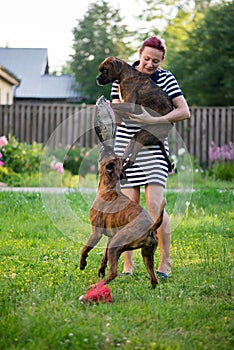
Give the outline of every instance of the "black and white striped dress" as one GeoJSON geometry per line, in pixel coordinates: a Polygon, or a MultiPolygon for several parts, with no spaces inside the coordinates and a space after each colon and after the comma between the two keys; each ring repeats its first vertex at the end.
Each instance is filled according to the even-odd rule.
{"type": "MultiPolygon", "coordinates": [[[[128,180],[126,184],[122,184],[122,188],[126,188],[138,186],[143,186],[149,184],[157,184],[162,186],[165,188],[166,181],[168,176],[168,165],[158,145],[153,145],[151,146],[144,147],[139,151],[133,166],[126,171],[127,178],[128,180]]],[[[175,78],[169,70],[158,69],[151,77],[162,90],[164,90],[171,99],[172,99],[183,94],[175,78]]],[[[126,147],[136,132],[140,130],[140,124],[128,121],[124,121],[117,129],[115,147],[115,151],[118,155],[122,156],[126,147]]],[[[111,95],[112,100],[120,98],[118,91],[119,87],[118,81],[115,81],[112,86],[111,95]]],[[[166,150],[169,156],[169,148],[167,139],[166,138],[164,144],[166,150]]],[[[134,63],[134,66],[138,65],[139,61],[134,63]]]]}

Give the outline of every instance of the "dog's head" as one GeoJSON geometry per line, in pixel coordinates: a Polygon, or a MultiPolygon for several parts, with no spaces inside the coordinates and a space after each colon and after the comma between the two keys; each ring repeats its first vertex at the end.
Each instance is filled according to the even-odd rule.
{"type": "Polygon", "coordinates": [[[125,62],[120,59],[112,56],[107,58],[100,64],[99,69],[100,73],[96,78],[97,84],[101,86],[114,82],[114,81],[119,79],[124,63],[125,62]]]}
{"type": "Polygon", "coordinates": [[[105,179],[107,184],[110,182],[116,183],[119,180],[126,179],[126,177],[122,164],[122,159],[116,154],[114,152],[112,148],[107,146],[105,146],[101,148],[99,156],[98,165],[98,169],[99,177],[105,179]]]}

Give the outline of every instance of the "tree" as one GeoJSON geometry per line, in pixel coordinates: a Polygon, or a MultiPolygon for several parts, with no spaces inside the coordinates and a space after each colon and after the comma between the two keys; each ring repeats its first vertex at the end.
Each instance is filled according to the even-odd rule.
{"type": "Polygon", "coordinates": [[[88,10],[83,19],[78,21],[77,26],[73,29],[74,39],[73,44],[74,54],[71,56],[70,69],[75,73],[76,79],[82,85],[82,93],[84,100],[89,103],[95,103],[97,98],[98,97],[103,94],[108,97],[109,97],[111,86],[99,87],[96,83],[96,77],[98,73],[98,67],[103,60],[109,56],[117,56],[123,59],[127,59],[131,53],[131,46],[128,41],[132,33],[128,31],[126,25],[122,24],[123,19],[121,17],[119,13],[119,9],[115,9],[110,7],[107,1],[98,1],[89,5],[88,10]]]}
{"type": "Polygon", "coordinates": [[[233,27],[234,1],[222,3],[208,8],[204,13],[204,17],[197,21],[195,27],[191,32],[185,43],[185,49],[181,50],[174,55],[174,62],[170,62],[173,72],[179,79],[179,83],[186,95],[186,99],[190,105],[218,105],[222,106],[234,104],[233,91],[234,81],[232,72],[234,71],[234,38],[233,27]]]}

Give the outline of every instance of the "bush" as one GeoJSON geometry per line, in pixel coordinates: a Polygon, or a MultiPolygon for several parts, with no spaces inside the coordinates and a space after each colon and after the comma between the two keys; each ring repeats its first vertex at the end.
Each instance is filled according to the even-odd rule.
{"type": "Polygon", "coordinates": [[[1,166],[0,169],[0,182],[1,182],[8,185],[8,186],[12,186],[19,187],[21,186],[21,175],[16,173],[10,168],[6,168],[1,166]]]}
{"type": "Polygon", "coordinates": [[[69,170],[73,175],[77,175],[79,172],[79,175],[84,176],[90,172],[94,172],[97,167],[98,152],[96,149],[92,150],[88,148],[81,147],[80,145],[75,145],[70,148],[65,157],[63,165],[65,169],[69,170]]]}
{"type": "Polygon", "coordinates": [[[78,182],[78,174],[83,177],[90,173],[95,173],[97,169],[98,150],[85,148],[78,145],[74,145],[71,147],[60,148],[55,150],[51,149],[47,151],[48,158],[47,158],[45,163],[41,162],[45,153],[45,149],[43,149],[43,145],[35,142],[33,144],[21,143],[15,137],[9,136],[8,141],[5,136],[0,136],[0,182],[1,182],[10,186],[31,186],[35,187],[39,185],[39,175],[41,171],[46,172],[48,178],[44,186],[60,186],[73,187],[77,186],[78,182]]]}
{"type": "Polygon", "coordinates": [[[216,178],[214,179],[221,180],[232,181],[234,178],[234,144],[233,142],[229,142],[229,143],[219,147],[212,141],[209,148],[209,157],[213,164],[212,163],[211,170],[211,174],[216,178]]]}
{"type": "Polygon", "coordinates": [[[52,156],[64,163],[63,164],[64,169],[70,171],[73,175],[77,175],[86,176],[86,174],[96,172],[97,168],[98,152],[97,148],[93,149],[85,148],[79,145],[74,145],[69,148],[62,148],[52,151],[52,156]]]}
{"type": "Polygon", "coordinates": [[[34,142],[32,145],[30,144],[18,142],[15,137],[9,136],[8,143],[3,146],[2,151],[2,156],[1,160],[4,162],[4,166],[12,169],[12,171],[18,174],[32,174],[38,172],[43,151],[42,145],[34,142]]]}
{"type": "Polygon", "coordinates": [[[214,163],[214,165],[212,167],[212,173],[217,180],[223,180],[230,181],[234,180],[234,162],[222,161],[221,161],[214,163]]]}

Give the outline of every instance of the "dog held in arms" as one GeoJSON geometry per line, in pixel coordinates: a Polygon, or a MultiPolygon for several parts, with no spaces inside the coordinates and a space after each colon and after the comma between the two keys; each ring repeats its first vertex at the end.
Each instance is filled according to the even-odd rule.
{"type": "Polygon", "coordinates": [[[99,181],[97,195],[90,210],[90,220],[92,227],[92,232],[86,244],[82,249],[80,261],[80,269],[82,270],[86,267],[88,254],[100,240],[103,234],[109,237],[107,245],[98,272],[99,277],[104,277],[107,264],[109,262],[109,272],[107,276],[104,280],[107,283],[114,279],[117,275],[119,256],[125,251],[141,248],[141,253],[147,270],[150,277],[150,283],[154,289],[158,283],[154,269],[154,256],[157,246],[157,228],[162,224],[164,208],[166,203],[165,199],[162,201],[158,219],[154,222],[150,215],[139,205],[135,202],[131,200],[121,192],[120,185],[120,180],[123,169],[122,163],[122,159],[116,155],[111,147],[105,146],[101,149],[98,163],[99,181]]]}
{"type": "MultiPolygon", "coordinates": [[[[100,73],[96,79],[98,85],[102,86],[117,80],[119,81],[120,95],[124,103],[113,103],[111,106],[115,113],[117,122],[119,125],[122,120],[127,118],[127,112],[138,114],[141,105],[153,116],[160,117],[172,111],[173,107],[172,102],[164,91],[146,74],[140,72],[126,62],[116,57],[108,57],[100,64],[99,69],[100,73]]],[[[123,162],[127,162],[125,169],[133,164],[139,150],[144,146],[155,144],[159,145],[164,156],[168,164],[168,171],[172,171],[172,165],[164,147],[164,141],[173,125],[168,122],[164,122],[153,125],[146,125],[142,126],[140,131],[135,134],[125,150],[123,157],[123,162]]]]}

